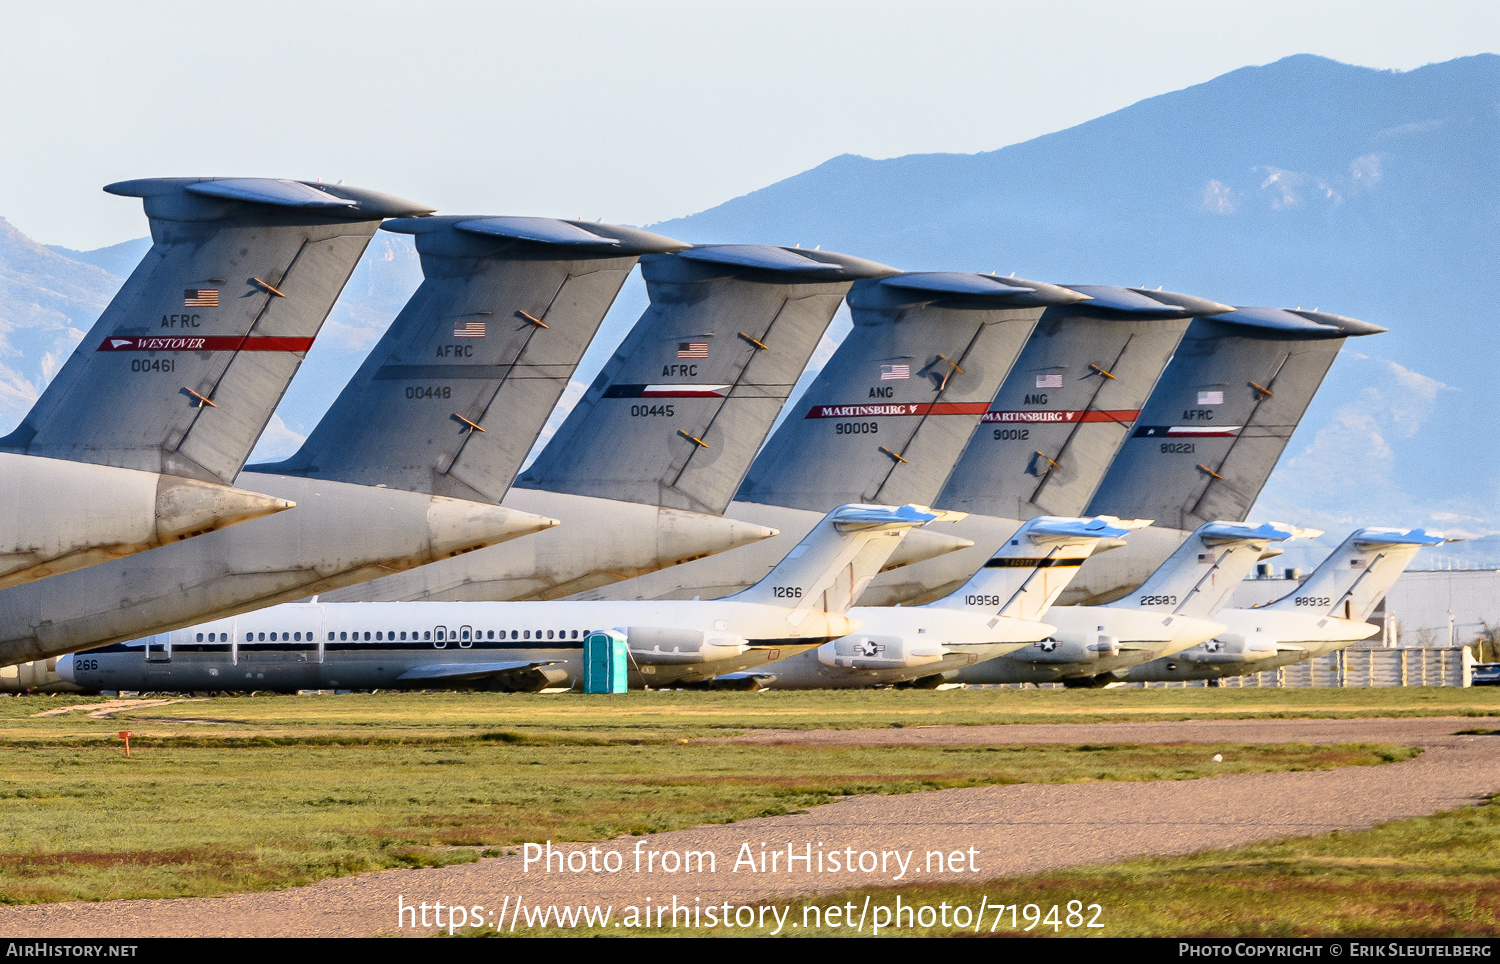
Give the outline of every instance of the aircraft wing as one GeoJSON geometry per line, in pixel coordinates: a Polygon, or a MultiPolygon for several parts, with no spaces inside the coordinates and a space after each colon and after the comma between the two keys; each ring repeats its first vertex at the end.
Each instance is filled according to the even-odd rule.
{"type": "Polygon", "coordinates": [[[497,684],[497,688],[509,691],[538,691],[562,681],[567,675],[563,662],[555,660],[535,660],[485,663],[442,663],[419,666],[406,671],[397,678],[399,682],[427,681],[436,684],[470,682],[488,679],[497,684]]]}

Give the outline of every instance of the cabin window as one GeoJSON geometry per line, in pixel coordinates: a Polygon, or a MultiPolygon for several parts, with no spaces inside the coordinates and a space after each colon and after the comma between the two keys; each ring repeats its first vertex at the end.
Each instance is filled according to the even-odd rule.
{"type": "Polygon", "coordinates": [[[524,638],[529,640],[531,637],[531,631],[527,629],[524,633],[524,638]]]}
{"type": "Polygon", "coordinates": [[[259,641],[265,641],[265,633],[261,632],[263,633],[259,633],[259,641]]]}
{"type": "Polygon", "coordinates": [[[339,635],[340,640],[347,640],[348,636],[347,637],[347,632],[340,632],[339,635]]]}
{"type": "Polygon", "coordinates": [[[327,641],[335,641],[335,632],[329,631],[327,637],[327,641]]]}
{"type": "Polygon", "coordinates": [[[371,641],[371,633],[367,631],[364,634],[364,641],[371,641]]]}
{"type": "Polygon", "coordinates": [[[200,642],[204,641],[204,634],[199,632],[196,636],[196,641],[200,642]]]}
{"type": "Polygon", "coordinates": [[[403,641],[407,639],[407,633],[404,631],[400,633],[399,639],[403,641]]]}
{"type": "Polygon", "coordinates": [[[294,640],[301,641],[302,635],[299,631],[294,634],[294,640]]]}
{"type": "Polygon", "coordinates": [[[489,630],[487,638],[492,640],[495,638],[495,634],[493,630],[489,630]]]}
{"type": "Polygon", "coordinates": [[[374,634],[377,641],[384,639],[383,638],[383,633],[378,631],[374,634]]]}

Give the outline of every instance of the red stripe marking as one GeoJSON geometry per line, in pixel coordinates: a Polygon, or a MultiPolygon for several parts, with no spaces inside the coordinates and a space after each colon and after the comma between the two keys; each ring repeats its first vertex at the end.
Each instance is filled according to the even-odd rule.
{"type": "Polygon", "coordinates": [[[310,349],[314,341],[311,337],[257,336],[152,336],[146,337],[130,336],[124,337],[108,336],[101,343],[97,351],[275,351],[304,352],[310,349]]]}
{"type": "Polygon", "coordinates": [[[813,406],[804,417],[808,419],[861,417],[935,415],[965,415],[984,414],[988,409],[988,403],[884,403],[836,406],[813,406]]]}
{"type": "Polygon", "coordinates": [[[1044,424],[1081,422],[1086,423],[1108,422],[1124,424],[1132,423],[1139,415],[1139,410],[1098,410],[1076,411],[988,411],[982,421],[988,423],[1040,423],[1044,424]]]}

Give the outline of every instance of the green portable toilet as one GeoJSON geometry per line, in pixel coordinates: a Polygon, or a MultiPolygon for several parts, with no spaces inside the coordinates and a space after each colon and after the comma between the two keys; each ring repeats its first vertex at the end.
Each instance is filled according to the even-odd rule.
{"type": "Polygon", "coordinates": [[[627,640],[623,634],[613,631],[598,631],[587,634],[584,641],[584,693],[623,693],[627,691],[627,640]]]}

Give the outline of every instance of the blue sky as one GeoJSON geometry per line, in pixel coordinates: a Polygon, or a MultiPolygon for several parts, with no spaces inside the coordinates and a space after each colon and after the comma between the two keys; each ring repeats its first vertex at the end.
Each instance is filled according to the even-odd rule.
{"type": "Polygon", "coordinates": [[[872,156],[989,150],[1058,129],[1238,68],[1305,51],[1373,68],[1402,69],[1500,48],[1500,5],[1480,3],[1305,2],[795,3],[352,3],[61,3],[10,7],[0,48],[5,138],[0,143],[0,214],[37,240],[84,249],[143,235],[139,202],[101,194],[108,181],[144,176],[242,174],[345,180],[432,204],[447,212],[520,213],[647,223],[694,212],[849,152],[872,156]]]}

